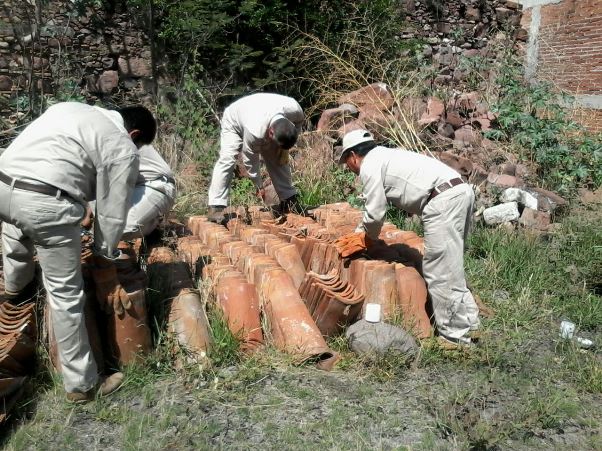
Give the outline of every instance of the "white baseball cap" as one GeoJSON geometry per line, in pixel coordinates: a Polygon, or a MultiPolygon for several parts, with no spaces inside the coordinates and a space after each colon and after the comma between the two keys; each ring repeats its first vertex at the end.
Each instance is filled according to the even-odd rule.
{"type": "Polygon", "coordinates": [[[363,143],[368,142],[373,142],[374,139],[371,133],[364,129],[359,129],[348,132],[344,135],[343,139],[343,143],[340,155],[338,157],[338,164],[343,164],[347,156],[347,152],[352,149],[356,146],[363,143]]]}

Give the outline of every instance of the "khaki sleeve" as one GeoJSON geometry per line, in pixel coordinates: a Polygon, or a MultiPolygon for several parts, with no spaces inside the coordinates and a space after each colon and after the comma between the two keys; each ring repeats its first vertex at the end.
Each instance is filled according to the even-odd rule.
{"type": "Polygon", "coordinates": [[[377,239],[383,224],[387,209],[387,201],[382,178],[380,171],[378,174],[371,174],[363,175],[361,179],[363,186],[363,191],[366,201],[364,209],[362,221],[355,230],[357,231],[364,231],[372,239],[377,239]]]}
{"type": "MultiPolygon", "coordinates": [[[[113,152],[122,156],[107,161],[97,168],[96,181],[96,206],[94,231],[96,252],[111,259],[116,253],[117,245],[122,235],[126,222],[128,212],[130,208],[131,198],[138,174],[139,164],[139,157],[137,152],[113,152]]],[[[126,146],[128,150],[132,147],[133,143],[121,142],[120,146],[126,146]]]]}

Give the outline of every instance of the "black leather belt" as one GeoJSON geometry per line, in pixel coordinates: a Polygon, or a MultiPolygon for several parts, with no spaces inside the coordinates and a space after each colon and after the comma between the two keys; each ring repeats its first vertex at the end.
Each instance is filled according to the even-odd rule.
{"type": "Polygon", "coordinates": [[[71,197],[65,191],[61,190],[50,185],[44,184],[35,184],[17,180],[7,175],[0,171],[0,182],[4,183],[17,189],[35,192],[55,197],[71,197]]]}
{"type": "Polygon", "coordinates": [[[155,179],[151,180],[152,181],[160,180],[175,185],[176,183],[175,179],[169,176],[163,175],[164,176],[160,176],[155,179]]]}
{"type": "Polygon", "coordinates": [[[435,187],[431,192],[427,201],[427,202],[431,200],[439,194],[458,185],[465,183],[461,178],[454,178],[435,187]]]}

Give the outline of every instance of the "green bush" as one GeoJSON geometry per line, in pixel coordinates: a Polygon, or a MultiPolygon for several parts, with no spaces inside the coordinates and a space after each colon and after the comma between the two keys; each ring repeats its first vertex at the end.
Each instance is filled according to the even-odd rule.
{"type": "Polygon", "coordinates": [[[542,82],[530,84],[524,80],[521,66],[507,61],[502,67],[497,82],[500,88],[499,95],[494,109],[499,115],[497,120],[499,128],[484,133],[488,138],[508,140],[522,150],[524,158],[536,162],[539,167],[539,175],[547,186],[564,194],[570,194],[583,185],[596,188],[602,184],[602,135],[595,136],[587,134],[584,129],[571,119],[565,106],[569,99],[556,91],[548,83],[542,82]]]}

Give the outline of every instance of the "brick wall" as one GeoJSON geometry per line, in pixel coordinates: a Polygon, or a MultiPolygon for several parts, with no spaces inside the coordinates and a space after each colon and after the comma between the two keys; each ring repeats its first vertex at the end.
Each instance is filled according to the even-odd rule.
{"type": "Polygon", "coordinates": [[[536,36],[537,42],[529,42],[529,46],[537,45],[535,76],[539,79],[547,80],[576,96],[577,105],[587,105],[592,108],[582,111],[576,112],[576,116],[589,128],[595,131],[602,131],[602,0],[528,0],[523,2],[525,8],[523,12],[522,25],[532,35],[536,36]],[[538,27],[533,26],[533,16],[539,23],[538,27]]]}
{"type": "Polygon", "coordinates": [[[38,2],[38,10],[33,0],[4,0],[0,6],[0,115],[5,125],[18,123],[23,111],[27,111],[29,99],[32,92],[38,97],[50,94],[65,98],[72,96],[92,102],[100,100],[107,104],[151,101],[149,93],[153,91],[151,53],[145,25],[133,20],[146,17],[143,11],[132,15],[120,1],[105,2],[103,9],[78,9],[75,2],[68,0],[54,0],[50,2],[38,2]]]}

